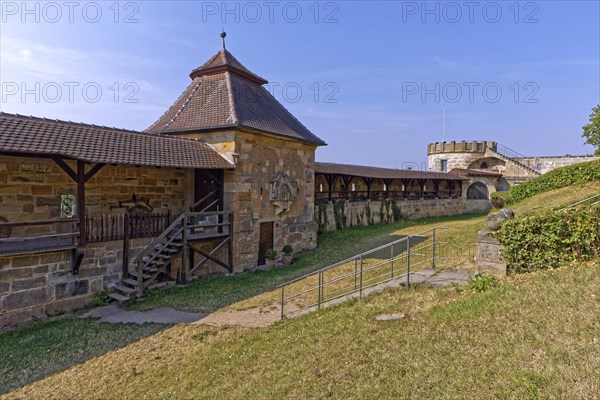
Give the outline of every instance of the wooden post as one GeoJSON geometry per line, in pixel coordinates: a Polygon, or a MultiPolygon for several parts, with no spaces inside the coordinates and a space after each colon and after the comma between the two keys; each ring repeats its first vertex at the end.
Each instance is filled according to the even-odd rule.
{"type": "Polygon", "coordinates": [[[326,178],[328,185],[328,199],[331,203],[332,199],[332,191],[335,180],[335,176],[333,175],[327,175],[326,178]]]}
{"type": "Polygon", "coordinates": [[[85,222],[85,166],[84,162],[78,159],[77,164],[77,213],[79,220],[84,222],[84,224],[80,223],[80,240],[79,242],[80,246],[85,246],[86,240],[87,228],[85,222]]]}
{"type": "Polygon", "coordinates": [[[124,215],[124,221],[123,225],[124,233],[123,246],[123,250],[122,255],[123,253],[122,275],[122,279],[126,279],[128,275],[129,265],[129,257],[130,235],[130,226],[129,213],[126,212],[124,215]]]}
{"type": "Polygon", "coordinates": [[[182,226],[183,224],[182,239],[182,244],[183,244],[181,260],[181,267],[179,279],[179,283],[186,283],[187,279],[187,275],[189,258],[189,250],[187,238],[188,222],[188,217],[187,213],[183,216],[182,226]]]}

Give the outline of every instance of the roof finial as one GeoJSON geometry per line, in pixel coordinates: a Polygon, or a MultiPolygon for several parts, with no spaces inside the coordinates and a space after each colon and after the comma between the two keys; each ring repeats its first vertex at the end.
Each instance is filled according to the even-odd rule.
{"type": "Polygon", "coordinates": [[[225,41],[226,33],[222,28],[221,34],[220,32],[220,36],[222,39],[222,49],[225,50],[225,41]]]}

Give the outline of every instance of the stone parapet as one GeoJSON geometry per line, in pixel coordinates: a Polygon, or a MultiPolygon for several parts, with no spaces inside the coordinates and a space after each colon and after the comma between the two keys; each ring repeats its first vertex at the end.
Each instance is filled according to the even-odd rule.
{"type": "Polygon", "coordinates": [[[491,231],[483,230],[478,232],[476,246],[476,254],[475,261],[478,274],[479,273],[486,272],[498,278],[505,277],[507,274],[507,266],[502,257],[503,246],[495,237],[495,233],[491,231]]]}

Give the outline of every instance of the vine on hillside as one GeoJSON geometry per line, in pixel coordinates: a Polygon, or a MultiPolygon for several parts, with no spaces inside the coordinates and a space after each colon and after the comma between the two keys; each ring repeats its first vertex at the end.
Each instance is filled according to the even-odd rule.
{"type": "Polygon", "coordinates": [[[345,229],[346,227],[347,222],[347,218],[345,214],[345,201],[342,201],[334,203],[334,216],[337,230],[345,229]]]}
{"type": "Polygon", "coordinates": [[[380,217],[379,221],[380,223],[384,223],[386,222],[385,205],[385,201],[387,200],[383,200],[380,204],[379,219],[380,217]]]}
{"type": "Polygon", "coordinates": [[[569,166],[558,168],[522,184],[510,188],[508,192],[498,192],[492,193],[491,198],[502,202],[502,206],[506,206],[520,201],[542,192],[566,186],[586,183],[600,180],[600,160],[576,164],[569,166]]]}
{"type": "Polygon", "coordinates": [[[497,236],[498,240],[505,245],[503,257],[510,271],[521,272],[552,268],[575,261],[592,259],[600,256],[600,204],[586,208],[557,211],[548,211],[541,213],[532,214],[508,220],[503,224],[497,236]]]}
{"type": "Polygon", "coordinates": [[[386,216],[386,221],[387,223],[394,222],[393,219],[393,217],[391,213],[391,200],[387,199],[385,200],[386,216]]]}
{"type": "Polygon", "coordinates": [[[394,222],[399,222],[403,217],[400,208],[399,208],[396,200],[391,200],[391,206],[393,218],[394,222]]]}
{"type": "Polygon", "coordinates": [[[321,233],[325,231],[326,231],[328,225],[327,208],[327,204],[325,203],[319,203],[318,208],[317,216],[318,232],[321,233]]]}
{"type": "Polygon", "coordinates": [[[370,203],[368,202],[366,202],[365,207],[365,214],[366,220],[368,225],[373,225],[374,223],[371,212],[370,203]]]}

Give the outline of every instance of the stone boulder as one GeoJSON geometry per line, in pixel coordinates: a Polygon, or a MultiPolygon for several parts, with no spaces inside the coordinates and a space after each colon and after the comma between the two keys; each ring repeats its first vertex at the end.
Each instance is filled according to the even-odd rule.
{"type": "Polygon", "coordinates": [[[486,225],[489,230],[494,231],[498,231],[504,222],[505,221],[514,217],[514,212],[509,209],[504,208],[496,212],[489,214],[486,219],[486,225]]]}

